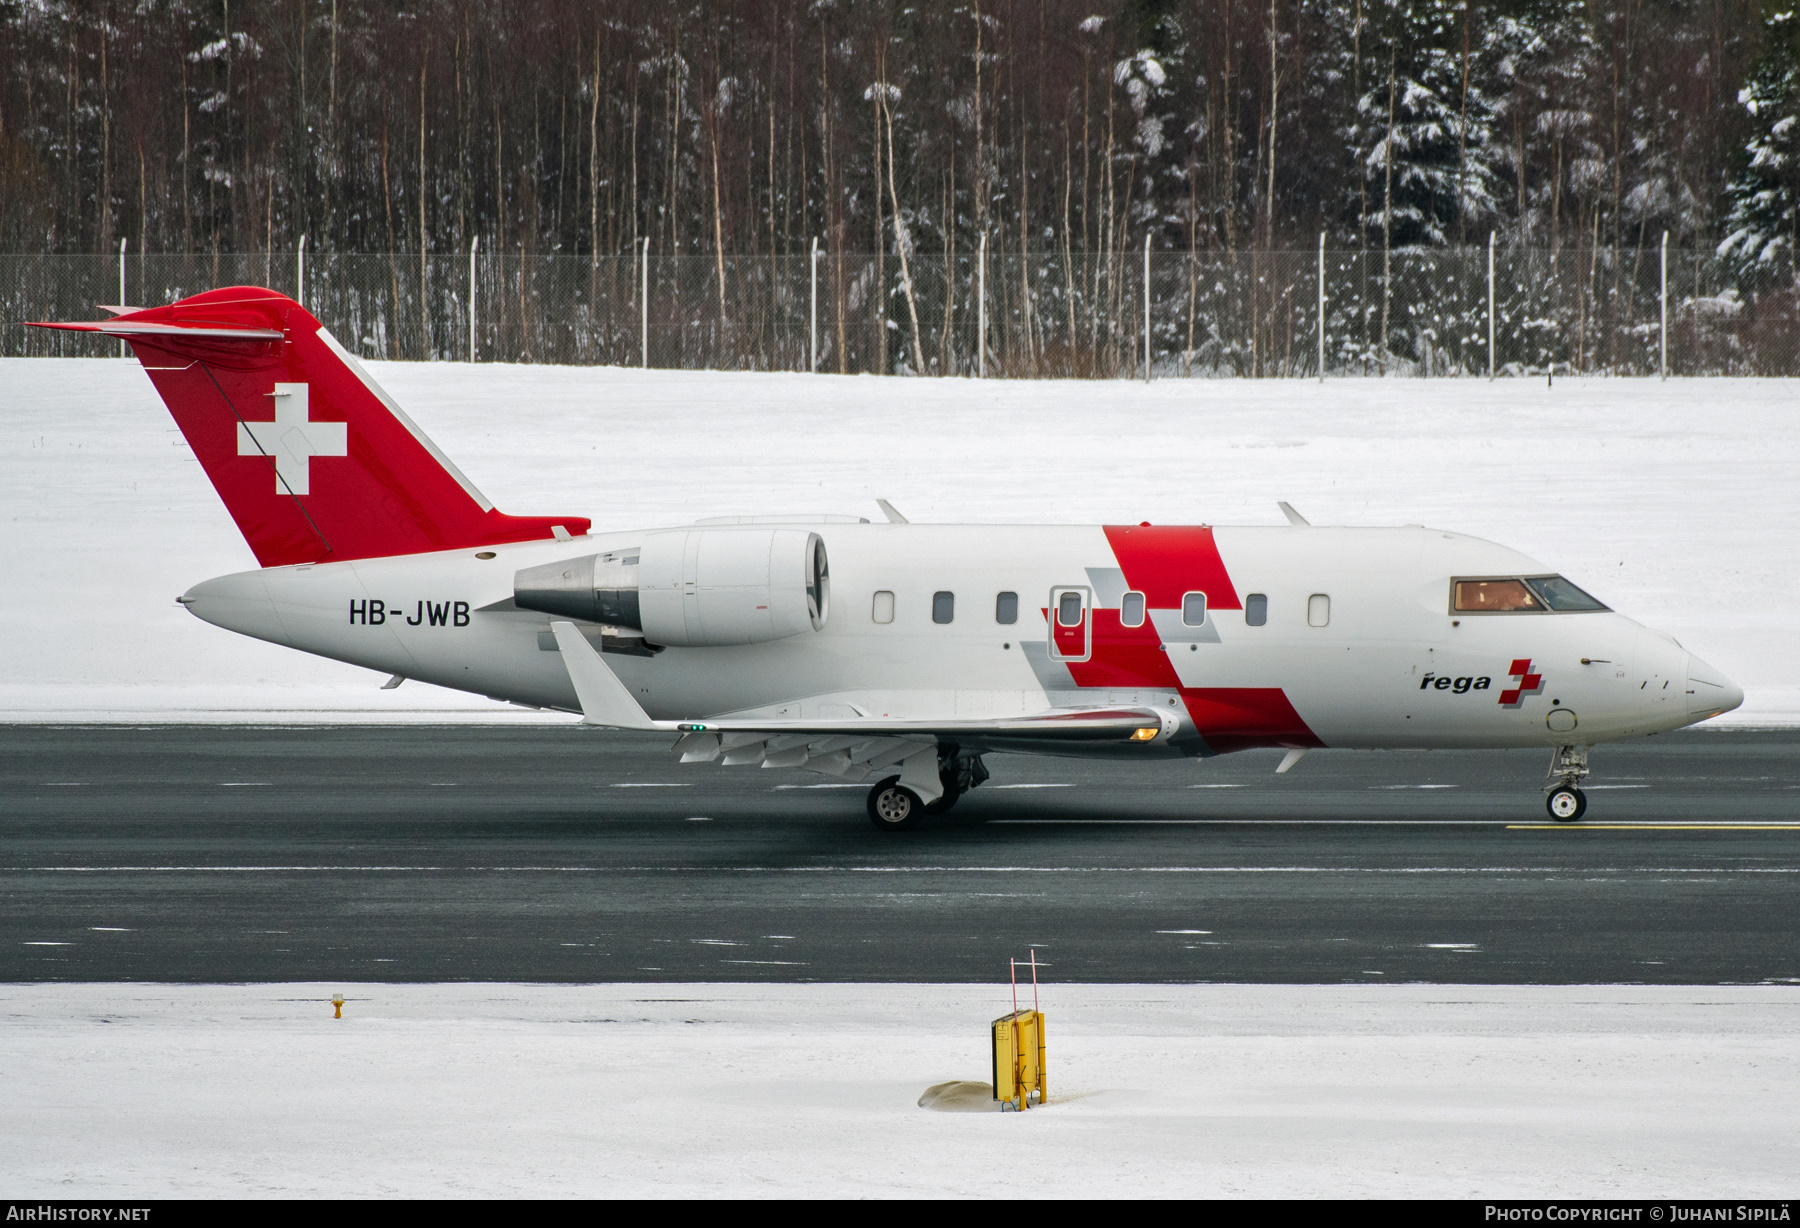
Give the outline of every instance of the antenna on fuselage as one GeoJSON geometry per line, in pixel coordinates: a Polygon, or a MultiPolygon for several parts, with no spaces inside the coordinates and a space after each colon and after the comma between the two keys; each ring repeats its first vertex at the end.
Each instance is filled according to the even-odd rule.
{"type": "Polygon", "coordinates": [[[1278,501],[1278,506],[1290,524],[1297,527],[1309,527],[1311,523],[1302,516],[1288,503],[1284,501],[1278,501]]]}
{"type": "Polygon", "coordinates": [[[876,502],[890,523],[901,524],[910,523],[907,518],[900,513],[886,499],[878,498],[876,502]]]}

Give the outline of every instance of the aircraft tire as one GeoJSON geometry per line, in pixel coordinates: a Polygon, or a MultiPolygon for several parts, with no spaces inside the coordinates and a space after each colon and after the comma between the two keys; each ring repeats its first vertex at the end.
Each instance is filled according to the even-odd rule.
{"type": "Polygon", "coordinates": [[[941,782],[944,791],[938,799],[924,805],[924,813],[932,815],[937,815],[945,813],[952,809],[959,800],[963,792],[952,773],[946,772],[941,774],[941,782]]]}
{"type": "Polygon", "coordinates": [[[926,807],[912,790],[900,785],[898,775],[883,780],[872,788],[867,798],[867,811],[871,821],[877,829],[886,832],[900,832],[916,827],[926,812],[926,807]]]}
{"type": "Polygon", "coordinates": [[[1575,787],[1563,786],[1551,791],[1546,799],[1546,809],[1550,817],[1557,822],[1574,822],[1579,820],[1585,812],[1587,800],[1583,791],[1575,787]]]}

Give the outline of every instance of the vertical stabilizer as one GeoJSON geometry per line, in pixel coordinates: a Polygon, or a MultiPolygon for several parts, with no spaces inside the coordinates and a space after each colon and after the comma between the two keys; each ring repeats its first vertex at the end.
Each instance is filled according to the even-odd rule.
{"type": "Polygon", "coordinates": [[[261,287],[231,287],[201,294],[161,308],[131,311],[99,323],[41,325],[120,336],[131,345],[262,566],[387,556],[555,537],[558,529],[580,535],[591,523],[582,517],[514,517],[498,511],[369,376],[359,362],[305,309],[285,296],[261,287]]]}

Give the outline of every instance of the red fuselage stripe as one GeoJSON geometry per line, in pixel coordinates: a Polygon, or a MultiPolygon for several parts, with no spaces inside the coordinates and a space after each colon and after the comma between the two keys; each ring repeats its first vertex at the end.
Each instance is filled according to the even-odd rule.
{"type": "MultiPolygon", "coordinates": [[[[1078,686],[1177,689],[1201,737],[1216,754],[1262,747],[1318,747],[1324,745],[1302,719],[1281,688],[1183,687],[1148,614],[1140,627],[1123,626],[1117,609],[1091,610],[1092,658],[1069,667],[1078,686]]],[[[1206,592],[1209,619],[1215,612],[1242,610],[1241,601],[1222,561],[1210,527],[1107,526],[1104,530],[1131,590],[1144,593],[1148,610],[1180,610],[1184,593],[1206,592]]]]}

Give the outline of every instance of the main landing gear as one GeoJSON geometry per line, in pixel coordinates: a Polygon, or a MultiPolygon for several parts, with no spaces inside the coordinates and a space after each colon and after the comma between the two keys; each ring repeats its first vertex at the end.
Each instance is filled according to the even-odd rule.
{"type": "Polygon", "coordinates": [[[1579,787],[1580,781],[1589,774],[1588,757],[1590,747],[1585,746],[1560,746],[1555,749],[1548,774],[1550,781],[1545,787],[1547,813],[1556,822],[1575,822],[1583,817],[1587,804],[1585,794],[1579,787]]]}
{"type": "Polygon", "coordinates": [[[899,783],[900,776],[888,777],[874,786],[868,795],[867,810],[871,821],[879,830],[893,832],[905,831],[917,825],[926,814],[941,814],[950,810],[963,794],[986,781],[989,774],[979,755],[960,752],[957,747],[945,744],[939,747],[939,772],[942,795],[930,803],[923,802],[917,793],[899,783]]]}
{"type": "Polygon", "coordinates": [[[874,786],[868,795],[867,810],[871,821],[877,829],[889,832],[898,832],[908,830],[917,825],[925,813],[925,805],[912,790],[900,785],[898,775],[883,780],[874,786]]]}

